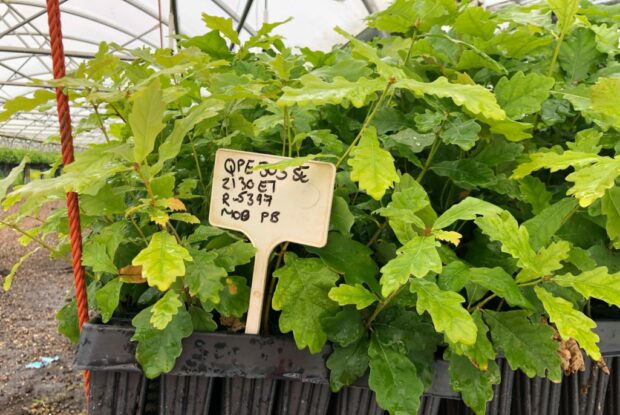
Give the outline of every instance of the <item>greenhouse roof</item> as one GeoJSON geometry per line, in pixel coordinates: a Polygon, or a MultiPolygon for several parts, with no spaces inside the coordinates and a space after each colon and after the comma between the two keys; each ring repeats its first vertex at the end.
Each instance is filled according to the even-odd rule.
{"type": "MultiPolygon", "coordinates": [[[[154,47],[168,46],[175,27],[177,33],[191,35],[205,32],[200,13],[232,17],[237,26],[246,14],[241,33],[242,39],[251,35],[265,22],[281,21],[293,16],[291,22],[276,29],[291,45],[327,49],[343,39],[332,30],[337,25],[351,33],[360,33],[365,27],[364,17],[387,6],[391,0],[219,0],[199,1],[155,0],[60,0],[67,70],[75,69],[80,62],[93,56],[101,41],[113,42],[128,48],[145,46],[154,47]]],[[[35,88],[31,84],[34,79],[51,79],[51,61],[46,12],[44,0],[0,0],[0,104],[13,97],[32,93],[35,88]]],[[[21,113],[7,121],[0,122],[0,146],[20,142],[41,143],[58,134],[56,114],[53,109],[46,112],[21,113]]],[[[96,131],[76,136],[77,144],[98,141],[102,139],[96,131]]],[[[74,123],[89,115],[90,110],[86,108],[72,108],[74,123]]],[[[512,2],[497,0],[485,1],[487,7],[499,7],[512,2]]]]}

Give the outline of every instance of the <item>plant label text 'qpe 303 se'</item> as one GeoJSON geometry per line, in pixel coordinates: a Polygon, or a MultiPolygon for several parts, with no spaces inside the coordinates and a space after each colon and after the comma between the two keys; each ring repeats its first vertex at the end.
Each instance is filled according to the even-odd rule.
{"type": "Polygon", "coordinates": [[[257,334],[259,330],[269,256],[277,244],[287,241],[317,247],[325,246],[327,239],[336,169],[333,164],[323,162],[307,161],[303,165],[281,169],[256,169],[261,165],[288,162],[289,158],[263,154],[221,149],[216,153],[213,177],[209,219],[211,225],[242,232],[249,238],[256,250],[250,301],[246,324],[246,333],[257,334]]]}

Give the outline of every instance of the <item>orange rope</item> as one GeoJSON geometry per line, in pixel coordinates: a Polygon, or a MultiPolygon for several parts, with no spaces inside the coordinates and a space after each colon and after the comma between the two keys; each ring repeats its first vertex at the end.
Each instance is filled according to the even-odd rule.
{"type": "MultiPolygon", "coordinates": [[[[81,331],[83,325],[88,319],[88,305],[84,270],[81,264],[82,250],[82,243],[80,222],[79,203],[77,193],[71,192],[66,195],[67,202],[73,269],[77,304],[79,327],[81,331]]],[[[50,37],[54,79],[59,79],[65,77],[65,61],[59,4],[58,0],[47,0],[47,7],[49,31],[50,37]]],[[[60,88],[56,88],[57,109],[61,139],[62,159],[65,166],[74,161],[74,154],[69,104],[67,95],[60,88]]],[[[88,400],[90,381],[90,372],[85,371],[84,376],[86,395],[88,400]]]]}

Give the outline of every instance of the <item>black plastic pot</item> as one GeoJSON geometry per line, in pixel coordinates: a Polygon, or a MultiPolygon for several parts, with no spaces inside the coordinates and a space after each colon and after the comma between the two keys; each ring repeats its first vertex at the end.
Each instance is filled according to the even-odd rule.
{"type": "MultiPolygon", "coordinates": [[[[385,413],[378,405],[364,378],[337,394],[331,392],[328,385],[329,374],[324,362],[331,352],[329,346],[314,356],[306,350],[298,350],[291,338],[286,336],[263,337],[237,334],[197,333],[184,340],[183,351],[172,371],[152,382],[145,379],[134,357],[135,344],[130,341],[133,331],[132,327],[89,323],[84,326],[76,357],[75,368],[91,370],[91,387],[89,403],[89,414],[103,414],[138,415],[154,413],[169,415],[327,415],[377,415],[385,413]],[[159,388],[157,405],[149,398],[149,390],[159,388]]],[[[419,415],[438,415],[441,398],[458,399],[458,395],[450,390],[446,362],[438,361],[436,365],[435,378],[427,396],[422,399],[419,415]]]]}
{"type": "MultiPolygon", "coordinates": [[[[325,361],[331,352],[328,346],[314,356],[306,350],[298,350],[291,337],[282,336],[252,336],[239,334],[197,333],[184,340],[183,351],[171,372],[153,381],[146,380],[135,360],[135,344],[129,341],[134,332],[132,327],[94,324],[85,324],[76,358],[76,368],[91,370],[91,387],[88,412],[93,415],[124,414],[207,415],[376,415],[385,413],[378,406],[365,378],[336,394],[330,392],[325,361]],[[159,396],[154,401],[151,395],[159,396]]],[[[530,379],[512,370],[504,359],[498,359],[503,382],[495,386],[495,398],[486,406],[488,415],[596,415],[620,413],[620,322],[599,322],[598,333],[601,339],[599,344],[612,372],[611,378],[594,365],[588,365],[586,371],[564,379],[561,385],[542,379],[530,379]]],[[[446,361],[436,361],[434,382],[422,400],[419,415],[457,415],[473,413],[460,401],[460,396],[450,389],[446,361]]]]}

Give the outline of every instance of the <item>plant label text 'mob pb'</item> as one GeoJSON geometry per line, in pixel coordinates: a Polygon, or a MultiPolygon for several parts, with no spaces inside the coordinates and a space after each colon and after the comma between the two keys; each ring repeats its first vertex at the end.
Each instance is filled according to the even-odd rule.
{"type": "Polygon", "coordinates": [[[321,162],[309,161],[300,166],[283,169],[256,169],[259,165],[286,162],[289,158],[263,154],[221,149],[216,153],[213,177],[209,219],[211,225],[242,232],[249,238],[256,250],[250,300],[246,324],[246,333],[258,334],[260,325],[261,313],[269,256],[277,244],[287,241],[317,247],[325,246],[327,239],[336,169],[333,164],[321,162]]]}

